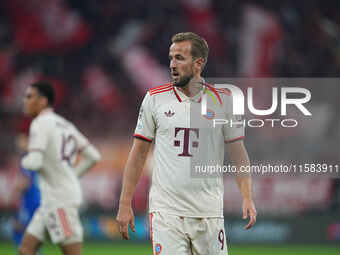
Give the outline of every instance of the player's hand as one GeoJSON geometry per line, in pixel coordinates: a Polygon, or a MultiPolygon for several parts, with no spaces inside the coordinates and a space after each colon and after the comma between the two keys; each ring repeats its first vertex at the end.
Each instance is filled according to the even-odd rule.
{"type": "Polygon", "coordinates": [[[128,236],[129,228],[129,224],[131,227],[131,229],[134,233],[135,231],[134,214],[132,209],[131,206],[120,205],[119,208],[118,214],[116,219],[118,223],[119,227],[119,230],[123,238],[124,239],[129,240],[129,234],[128,236]]]}
{"type": "Polygon", "coordinates": [[[242,205],[243,213],[243,217],[242,217],[244,220],[248,218],[249,215],[250,219],[249,222],[245,227],[246,231],[247,230],[251,228],[256,222],[256,218],[257,214],[255,206],[253,200],[243,200],[243,207],[242,205]]]}

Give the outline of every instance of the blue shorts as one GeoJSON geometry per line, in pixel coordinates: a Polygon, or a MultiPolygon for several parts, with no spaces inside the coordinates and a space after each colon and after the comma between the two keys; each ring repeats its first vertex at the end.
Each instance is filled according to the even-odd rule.
{"type": "Polygon", "coordinates": [[[23,206],[20,206],[18,211],[16,215],[14,221],[16,222],[12,225],[16,225],[20,226],[20,228],[16,228],[16,226],[13,226],[13,241],[15,242],[16,246],[19,246],[21,243],[22,238],[26,229],[32,218],[36,209],[37,208],[31,208],[29,209],[23,206]]]}

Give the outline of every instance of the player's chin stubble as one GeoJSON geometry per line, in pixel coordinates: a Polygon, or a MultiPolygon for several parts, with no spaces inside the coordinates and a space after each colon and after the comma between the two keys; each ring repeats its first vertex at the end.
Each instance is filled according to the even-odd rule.
{"type": "Polygon", "coordinates": [[[174,82],[174,86],[179,87],[183,87],[187,85],[193,77],[193,74],[189,75],[187,75],[182,77],[178,82],[174,82]]]}

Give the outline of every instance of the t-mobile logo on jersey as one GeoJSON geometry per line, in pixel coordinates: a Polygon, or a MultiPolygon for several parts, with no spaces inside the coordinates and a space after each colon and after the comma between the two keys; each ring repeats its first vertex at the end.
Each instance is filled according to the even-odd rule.
{"type": "MultiPolygon", "coordinates": [[[[183,142],[183,149],[182,153],[178,154],[178,156],[192,157],[192,156],[189,152],[190,132],[192,131],[195,135],[196,133],[197,140],[199,137],[199,129],[197,128],[182,128],[176,127],[175,130],[175,139],[180,131],[184,131],[183,142]]],[[[181,145],[181,141],[179,140],[175,140],[174,142],[174,146],[176,147],[180,147],[181,145]]],[[[197,148],[199,144],[199,142],[197,141],[192,141],[192,147],[197,148]]]]}

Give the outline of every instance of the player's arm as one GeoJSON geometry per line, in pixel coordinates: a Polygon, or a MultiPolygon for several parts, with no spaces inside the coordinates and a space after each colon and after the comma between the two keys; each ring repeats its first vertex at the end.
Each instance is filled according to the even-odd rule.
{"type": "Polygon", "coordinates": [[[246,150],[242,140],[240,140],[227,144],[227,150],[229,157],[233,164],[237,169],[238,173],[236,177],[236,181],[242,196],[243,200],[243,204],[242,208],[243,212],[243,219],[246,219],[249,215],[250,219],[248,224],[246,225],[245,229],[249,229],[254,225],[256,221],[256,217],[257,213],[255,207],[252,197],[252,179],[250,173],[241,173],[240,170],[241,166],[249,166],[249,161],[248,154],[246,150]]]}
{"type": "Polygon", "coordinates": [[[27,154],[22,158],[21,163],[23,167],[28,170],[35,171],[41,169],[43,165],[43,158],[44,152],[47,146],[49,125],[48,121],[44,120],[34,120],[31,124],[30,128],[28,145],[27,154]]]}
{"type": "Polygon", "coordinates": [[[128,160],[124,171],[122,188],[117,219],[119,225],[119,229],[124,239],[129,239],[128,232],[128,228],[130,223],[132,231],[135,231],[134,216],[131,204],[135,188],[139,180],[153,139],[154,139],[156,127],[153,112],[154,106],[153,101],[149,93],[147,93],[142,103],[140,110],[136,127],[134,134],[135,138],[133,142],[133,145],[129,154],[128,160]]]}
{"type": "Polygon", "coordinates": [[[131,230],[135,232],[134,217],[131,205],[132,200],[135,188],[139,180],[143,170],[143,168],[152,142],[146,141],[135,137],[132,148],[129,154],[128,160],[124,172],[122,189],[120,198],[119,209],[117,217],[118,224],[119,222],[120,231],[124,239],[129,239],[128,230],[129,224],[131,224],[131,230]]]}
{"type": "Polygon", "coordinates": [[[75,172],[78,177],[81,177],[89,170],[98,162],[101,160],[101,155],[94,145],[91,144],[85,135],[81,132],[73,125],[72,126],[73,130],[73,134],[74,134],[77,141],[78,147],[79,145],[78,152],[80,156],[80,160],[74,169],[75,172]]]}
{"type": "Polygon", "coordinates": [[[39,150],[31,150],[33,151],[29,151],[26,156],[23,157],[21,163],[22,167],[28,170],[35,171],[39,170],[42,166],[43,162],[43,152],[39,150]]]}
{"type": "Polygon", "coordinates": [[[100,161],[101,157],[100,153],[99,152],[93,145],[89,144],[80,152],[82,157],[80,161],[75,168],[75,171],[78,177],[81,177],[98,162],[100,161]]]}

